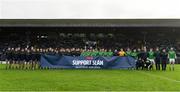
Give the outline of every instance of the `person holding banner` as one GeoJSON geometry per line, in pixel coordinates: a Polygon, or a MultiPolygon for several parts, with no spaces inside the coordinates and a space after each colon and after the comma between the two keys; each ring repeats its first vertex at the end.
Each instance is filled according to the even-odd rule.
{"type": "MultiPolygon", "coordinates": [[[[132,56],[135,60],[135,64],[137,64],[138,58],[138,53],[135,48],[131,53],[131,58],[132,56]]],[[[134,69],[136,68],[135,66],[134,69]]]]}
{"type": "MultiPolygon", "coordinates": [[[[86,56],[87,55],[87,51],[86,50],[82,50],[81,53],[80,57],[81,56],[86,56]]],[[[62,51],[61,53],[63,54],[62,51]]]]}
{"type": "Polygon", "coordinates": [[[108,53],[107,51],[107,56],[110,57],[114,56],[113,55],[113,53],[111,49],[109,49],[108,53]]]}
{"type": "Polygon", "coordinates": [[[118,55],[122,57],[125,56],[126,53],[125,52],[123,49],[124,48],[121,48],[118,54],[120,54],[118,55]]]}
{"type": "Polygon", "coordinates": [[[127,55],[125,56],[131,56],[131,52],[132,52],[130,48],[127,48],[127,50],[125,54],[127,55]]]}
{"type": "Polygon", "coordinates": [[[142,68],[142,52],[140,48],[138,48],[137,51],[138,55],[137,53],[137,57],[136,68],[138,70],[141,66],[142,68]]]}
{"type": "Polygon", "coordinates": [[[104,49],[100,49],[100,51],[98,53],[99,56],[104,56],[105,54],[104,49]]]}
{"type": "Polygon", "coordinates": [[[95,57],[98,56],[98,51],[94,49],[93,49],[91,53],[91,56],[95,57]]]}
{"type": "Polygon", "coordinates": [[[131,55],[137,62],[138,56],[138,52],[136,50],[135,48],[131,54],[131,55]]]}

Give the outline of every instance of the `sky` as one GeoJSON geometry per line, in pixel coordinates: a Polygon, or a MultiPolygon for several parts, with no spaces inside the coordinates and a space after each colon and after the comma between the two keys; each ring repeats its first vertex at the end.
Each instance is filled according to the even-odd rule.
{"type": "Polygon", "coordinates": [[[138,19],[151,18],[166,18],[175,19],[180,18],[180,0],[0,0],[0,18],[3,19],[138,19]]]}

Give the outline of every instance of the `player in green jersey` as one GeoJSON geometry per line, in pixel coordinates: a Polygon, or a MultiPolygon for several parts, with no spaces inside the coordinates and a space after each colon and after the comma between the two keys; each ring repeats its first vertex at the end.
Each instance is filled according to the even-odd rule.
{"type": "Polygon", "coordinates": [[[138,58],[138,53],[135,48],[131,53],[131,55],[135,60],[136,58],[136,62],[138,58]]]}
{"type": "Polygon", "coordinates": [[[87,51],[86,50],[82,50],[80,57],[81,56],[86,56],[87,55],[87,51]]]}
{"type": "MultiPolygon", "coordinates": [[[[135,60],[135,64],[137,64],[138,58],[138,53],[135,48],[131,53],[131,58],[132,56],[135,60]]],[[[135,70],[137,65],[134,67],[135,70]]]]}
{"type": "Polygon", "coordinates": [[[111,49],[109,49],[108,53],[107,51],[107,56],[110,57],[114,56],[113,55],[113,53],[111,49]]]}
{"type": "Polygon", "coordinates": [[[95,57],[98,56],[98,51],[94,49],[91,53],[91,56],[95,57]]]}
{"type": "Polygon", "coordinates": [[[108,56],[107,49],[104,49],[103,51],[103,55],[104,57],[108,56]]]}
{"type": "Polygon", "coordinates": [[[86,56],[91,56],[91,53],[93,53],[89,50],[83,50],[81,54],[81,56],[88,57],[86,56]]]}
{"type": "Polygon", "coordinates": [[[169,69],[170,67],[170,70],[174,70],[175,59],[177,58],[176,53],[172,47],[171,47],[168,53],[168,57],[170,65],[169,69]]]}
{"type": "Polygon", "coordinates": [[[127,48],[127,50],[125,54],[127,55],[125,56],[131,56],[131,52],[133,52],[129,49],[131,48],[127,48]]]}
{"type": "Polygon", "coordinates": [[[151,61],[149,62],[150,64],[148,67],[148,71],[152,65],[152,68],[155,63],[154,58],[155,60],[155,54],[152,48],[150,48],[150,52],[149,50],[147,57],[148,55],[148,61],[151,61]]]}
{"type": "Polygon", "coordinates": [[[99,56],[104,56],[104,49],[100,49],[100,51],[98,53],[99,56]]]}

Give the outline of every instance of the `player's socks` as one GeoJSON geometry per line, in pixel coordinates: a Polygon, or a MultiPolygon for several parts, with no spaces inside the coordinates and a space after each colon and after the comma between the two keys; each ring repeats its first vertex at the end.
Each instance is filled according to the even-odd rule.
{"type": "Polygon", "coordinates": [[[173,70],[174,72],[174,68],[173,66],[173,70]]]}
{"type": "Polygon", "coordinates": [[[148,70],[150,70],[150,64],[148,67],[148,70]]]}
{"type": "Polygon", "coordinates": [[[171,67],[169,67],[170,72],[171,71],[171,67]]]}

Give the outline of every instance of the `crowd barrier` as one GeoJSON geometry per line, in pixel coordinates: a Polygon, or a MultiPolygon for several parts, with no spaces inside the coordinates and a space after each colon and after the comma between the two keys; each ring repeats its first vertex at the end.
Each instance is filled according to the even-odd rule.
{"type": "Polygon", "coordinates": [[[75,56],[76,57],[71,56],[67,56],[51,55],[41,55],[40,66],[43,68],[54,68],[71,69],[86,69],[84,68],[89,69],[123,69],[134,68],[136,64],[134,58],[128,56],[126,57],[112,56],[114,57],[101,57],[103,56],[95,57],[91,57],[75,56]]]}

